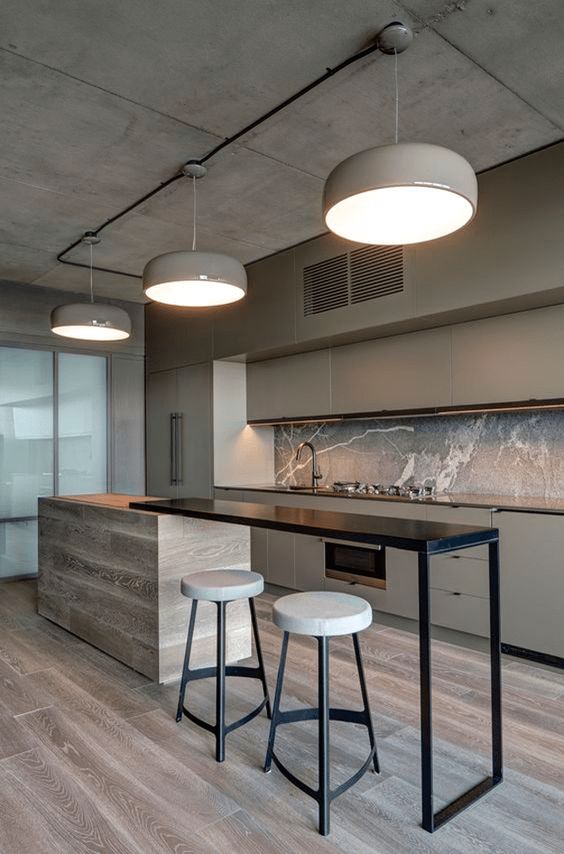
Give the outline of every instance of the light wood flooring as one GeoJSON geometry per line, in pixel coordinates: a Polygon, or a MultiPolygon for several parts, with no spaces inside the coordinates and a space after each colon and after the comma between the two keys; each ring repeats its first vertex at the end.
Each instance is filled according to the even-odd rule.
{"type": "MultiPolygon", "coordinates": [[[[267,777],[262,771],[268,723],[263,715],[228,737],[226,763],[214,762],[212,737],[187,721],[175,724],[176,685],[160,687],[35,614],[35,581],[0,584],[0,853],[105,852],[124,854],[208,852],[391,852],[460,852],[510,854],[564,851],[564,674],[504,659],[504,685],[506,782],[489,796],[432,836],[420,829],[418,723],[417,636],[377,624],[361,635],[383,773],[366,775],[358,785],[332,804],[332,834],[327,840],[316,834],[316,804],[287,783],[275,768],[267,777]]],[[[482,653],[438,642],[434,644],[435,769],[437,801],[449,799],[488,773],[488,661],[482,653]]],[[[315,703],[315,645],[310,639],[290,640],[285,699],[286,706],[315,703]]],[[[281,727],[276,748],[287,764],[309,781],[315,781],[316,732],[314,723],[281,727]]],[[[356,768],[369,750],[364,729],[337,723],[331,725],[333,786],[356,768]]],[[[332,641],[332,704],[354,707],[359,701],[350,638],[332,641]]],[[[266,594],[257,603],[269,681],[273,688],[281,636],[268,620],[273,596],[266,594]]],[[[258,695],[259,683],[229,679],[228,714],[239,717],[258,695]]],[[[190,704],[201,714],[213,717],[213,684],[191,686],[190,704]]]]}

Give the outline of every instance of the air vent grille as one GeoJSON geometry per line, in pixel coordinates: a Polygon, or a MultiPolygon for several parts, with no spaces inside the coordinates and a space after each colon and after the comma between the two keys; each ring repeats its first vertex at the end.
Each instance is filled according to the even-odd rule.
{"type": "Polygon", "coordinates": [[[303,271],[304,297],[304,316],[308,316],[339,308],[346,307],[349,303],[348,268],[348,258],[346,253],[305,267],[303,271]]]}
{"type": "Polygon", "coordinates": [[[304,318],[325,312],[349,307],[356,304],[400,293],[404,291],[404,255],[402,246],[367,246],[303,267],[304,318]]]}
{"type": "Polygon", "coordinates": [[[350,251],[351,304],[354,304],[402,292],[403,288],[403,246],[371,246],[350,251]]]}

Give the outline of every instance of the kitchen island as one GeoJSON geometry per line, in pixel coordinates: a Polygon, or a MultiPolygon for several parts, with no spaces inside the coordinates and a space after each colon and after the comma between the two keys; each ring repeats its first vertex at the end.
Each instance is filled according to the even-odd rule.
{"type": "MultiPolygon", "coordinates": [[[[39,553],[38,608],[40,614],[155,681],[166,682],[180,677],[185,644],[190,601],[180,594],[180,580],[183,575],[209,569],[250,569],[250,535],[248,529],[207,520],[175,518],[168,514],[146,509],[130,510],[130,502],[143,496],[100,494],[39,499],[39,553]]],[[[233,661],[248,657],[251,650],[249,613],[243,601],[230,607],[227,631],[227,659],[233,661]]],[[[215,615],[212,603],[201,603],[193,646],[195,666],[210,665],[214,655],[215,615]]]]}
{"type": "Polygon", "coordinates": [[[138,510],[145,509],[178,517],[247,527],[264,528],[399,549],[414,552],[418,554],[420,682],[422,825],[428,832],[433,832],[502,782],[503,774],[502,751],[501,670],[499,581],[499,532],[493,528],[482,528],[408,519],[380,517],[348,513],[220,500],[194,499],[162,499],[132,502],[131,507],[138,510]],[[491,697],[492,774],[439,810],[435,812],[433,794],[433,737],[432,714],[430,588],[429,581],[430,559],[434,556],[477,546],[487,545],[489,557],[491,697]]]}

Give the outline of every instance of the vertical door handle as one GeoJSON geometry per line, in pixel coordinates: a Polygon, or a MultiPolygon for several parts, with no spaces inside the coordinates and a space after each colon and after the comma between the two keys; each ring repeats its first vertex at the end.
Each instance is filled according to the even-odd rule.
{"type": "Polygon", "coordinates": [[[176,413],[170,413],[170,481],[171,485],[175,485],[177,482],[177,442],[176,413]]]}
{"type": "Polygon", "coordinates": [[[176,413],[176,435],[177,439],[176,444],[176,481],[177,485],[183,485],[183,438],[182,433],[183,417],[183,413],[176,413]]]}

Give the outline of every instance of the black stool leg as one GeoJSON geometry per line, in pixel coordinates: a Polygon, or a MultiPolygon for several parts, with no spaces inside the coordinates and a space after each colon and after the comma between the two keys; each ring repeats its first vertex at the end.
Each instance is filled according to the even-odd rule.
{"type": "Polygon", "coordinates": [[[380,773],[380,769],[376,746],[376,742],[367,689],[359,639],[357,634],[353,634],[353,640],[355,656],[359,679],[364,712],[366,716],[366,723],[368,731],[371,748],[374,748],[374,769],[376,773],[380,773]]]}
{"type": "Polygon", "coordinates": [[[330,822],[330,780],[329,765],[330,761],[329,730],[329,653],[327,637],[318,637],[318,678],[319,700],[319,833],[325,836],[329,834],[330,822]]]}
{"type": "Polygon", "coordinates": [[[266,773],[270,772],[275,739],[276,729],[278,722],[282,690],[289,637],[289,632],[284,632],[277,678],[270,730],[266,757],[264,767],[266,773]]]}
{"type": "Polygon", "coordinates": [[[225,758],[225,673],[226,647],[225,628],[226,606],[227,602],[217,602],[217,664],[216,687],[216,761],[223,762],[225,758]]]}
{"type": "Polygon", "coordinates": [[[176,716],[176,723],[182,719],[185,691],[188,679],[190,657],[193,638],[198,600],[193,600],[191,609],[184,660],[183,668],[180,687],[178,704],[176,716]]]}
{"type": "Polygon", "coordinates": [[[263,688],[263,695],[266,700],[266,709],[268,719],[272,719],[272,713],[269,695],[264,666],[262,651],[259,634],[255,607],[254,598],[250,598],[249,603],[254,639],[258,662],[258,666],[260,673],[260,678],[263,688]]]}

